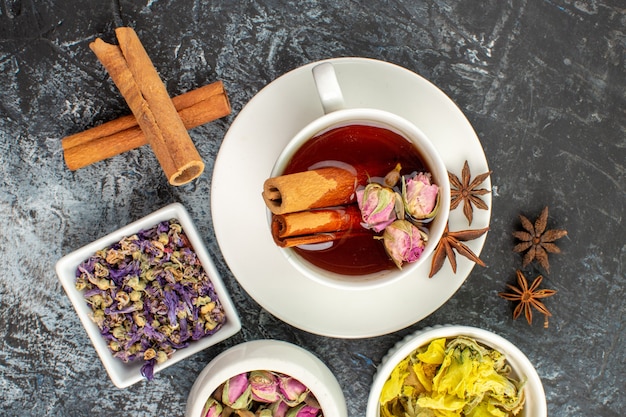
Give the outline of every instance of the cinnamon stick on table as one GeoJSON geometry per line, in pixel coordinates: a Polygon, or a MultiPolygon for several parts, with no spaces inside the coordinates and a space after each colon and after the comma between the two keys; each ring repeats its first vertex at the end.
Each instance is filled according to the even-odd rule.
{"type": "MultiPolygon", "coordinates": [[[[134,115],[127,115],[76,134],[71,135],[61,139],[65,162],[70,170],[75,170],[139,147],[149,143],[134,115]]],[[[228,115],[232,110],[222,81],[217,81],[172,98],[172,102],[186,129],[190,129],[228,115]]]]}
{"type": "Polygon", "coordinates": [[[347,206],[313,210],[282,214],[272,216],[271,230],[274,241],[279,247],[288,247],[326,242],[340,239],[349,233],[353,234],[364,231],[361,226],[361,212],[355,204],[347,206]]]}
{"type": "Polygon", "coordinates": [[[204,164],[170,98],[164,85],[134,30],[128,27],[120,27],[115,30],[119,46],[108,44],[98,38],[89,46],[104,66],[125,99],[166,175],[171,185],[182,185],[198,177],[204,171],[204,164]]]}

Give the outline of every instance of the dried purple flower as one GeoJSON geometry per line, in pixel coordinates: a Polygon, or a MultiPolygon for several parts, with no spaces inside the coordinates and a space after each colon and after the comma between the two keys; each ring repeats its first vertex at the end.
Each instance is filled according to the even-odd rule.
{"type": "Polygon", "coordinates": [[[152,380],[154,376],[154,367],[156,363],[156,359],[150,359],[144,363],[141,368],[141,375],[148,380],[152,380]]]}
{"type": "Polygon", "coordinates": [[[176,350],[188,346],[190,342],[212,334],[219,330],[226,321],[225,313],[213,286],[177,220],[169,220],[127,237],[97,252],[78,266],[76,273],[76,288],[82,291],[93,312],[92,317],[114,356],[126,362],[143,358],[142,375],[149,380],[153,379],[155,364],[164,362],[176,350]]]}

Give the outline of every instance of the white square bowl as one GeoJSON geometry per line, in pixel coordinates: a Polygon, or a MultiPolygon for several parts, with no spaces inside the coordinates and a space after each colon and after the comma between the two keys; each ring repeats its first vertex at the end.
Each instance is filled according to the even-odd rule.
{"type": "Polygon", "coordinates": [[[220,330],[213,334],[192,342],[185,348],[176,350],[167,361],[154,366],[154,374],[200,351],[216,344],[236,334],[241,328],[240,319],[228,292],[204,244],[187,211],[181,203],[175,203],[164,207],[97,240],[61,258],[56,265],[56,272],[85,329],[95,348],[112,382],[119,388],[125,388],[145,378],[141,374],[142,360],[125,363],[121,359],[114,357],[99,329],[90,316],[92,310],[87,304],[82,292],[76,289],[75,284],[77,266],[99,250],[119,241],[123,238],[152,227],[163,221],[177,219],[211,281],[225,312],[226,321],[220,330]]]}

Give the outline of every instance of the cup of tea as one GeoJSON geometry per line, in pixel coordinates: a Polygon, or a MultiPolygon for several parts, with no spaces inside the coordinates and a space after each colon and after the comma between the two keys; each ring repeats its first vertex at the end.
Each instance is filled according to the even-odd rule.
{"type": "Polygon", "coordinates": [[[416,125],[396,114],[375,108],[346,108],[338,77],[331,63],[325,62],[314,66],[312,73],[324,114],[301,129],[288,143],[277,159],[269,178],[264,185],[263,195],[268,209],[268,219],[274,240],[294,268],[311,279],[326,285],[343,289],[369,289],[396,281],[410,275],[430,258],[447,225],[450,208],[450,186],[446,166],[432,142],[416,125]],[[425,197],[436,188],[436,200],[429,213],[425,197]]]}

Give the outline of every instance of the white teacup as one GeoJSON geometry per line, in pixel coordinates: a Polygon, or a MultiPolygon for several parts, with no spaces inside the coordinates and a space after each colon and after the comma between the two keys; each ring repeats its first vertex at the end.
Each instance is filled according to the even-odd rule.
{"type": "MultiPolygon", "coordinates": [[[[297,252],[290,248],[281,249],[288,260],[298,271],[313,280],[329,286],[348,290],[369,289],[388,284],[411,274],[429,259],[441,237],[447,224],[450,210],[450,185],[447,170],[442,159],[433,144],[419,128],[407,120],[393,113],[373,108],[345,108],[343,97],[332,63],[325,62],[314,67],[312,73],[325,114],[308,124],[291,139],[278,158],[271,173],[271,177],[281,176],[294,155],[304,143],[322,133],[338,127],[349,125],[370,125],[384,128],[399,134],[415,146],[432,176],[433,181],[439,188],[439,210],[429,226],[429,238],[419,259],[415,262],[403,264],[402,269],[396,268],[365,275],[344,275],[323,269],[302,258],[297,252]]],[[[271,223],[271,212],[268,219],[271,223]]]]}

